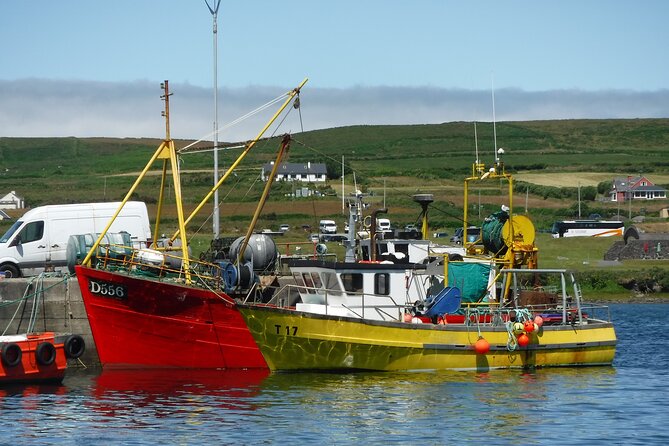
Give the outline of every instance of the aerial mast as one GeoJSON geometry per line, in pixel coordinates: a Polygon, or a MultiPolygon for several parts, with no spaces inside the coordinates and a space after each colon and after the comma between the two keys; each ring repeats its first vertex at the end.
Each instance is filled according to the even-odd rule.
{"type": "MultiPolygon", "coordinates": [[[[204,0],[207,6],[212,15],[213,21],[213,71],[214,105],[214,149],[213,153],[214,157],[214,163],[213,184],[216,185],[219,179],[218,166],[218,107],[217,68],[217,15],[220,4],[220,0],[217,1],[215,7],[210,6],[208,0],[204,0]]],[[[218,190],[217,188],[214,193],[214,203],[212,221],[213,219],[213,232],[214,238],[218,238],[220,231],[219,201],[218,190]]]]}

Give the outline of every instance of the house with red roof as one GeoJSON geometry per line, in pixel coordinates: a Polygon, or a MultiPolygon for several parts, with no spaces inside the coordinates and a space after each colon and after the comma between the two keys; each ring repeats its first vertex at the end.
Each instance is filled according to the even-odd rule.
{"type": "Polygon", "coordinates": [[[657,186],[644,176],[628,176],[615,178],[613,181],[612,190],[608,193],[612,201],[623,202],[629,200],[645,200],[666,199],[666,189],[657,186]]]}

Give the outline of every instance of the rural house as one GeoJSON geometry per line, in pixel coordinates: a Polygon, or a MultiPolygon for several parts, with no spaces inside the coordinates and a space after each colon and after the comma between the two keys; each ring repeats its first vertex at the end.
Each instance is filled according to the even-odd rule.
{"type": "Polygon", "coordinates": [[[0,209],[20,209],[24,208],[24,199],[18,196],[15,191],[11,191],[11,192],[0,198],[0,209]]]}
{"type": "Polygon", "coordinates": [[[609,193],[612,201],[616,201],[623,202],[627,200],[641,200],[666,199],[666,189],[656,186],[644,176],[639,176],[635,177],[629,176],[616,178],[613,181],[612,189],[609,193]]]}
{"type": "MultiPolygon", "coordinates": [[[[327,177],[327,172],[326,165],[322,163],[314,163],[309,162],[305,163],[282,163],[278,168],[275,181],[284,181],[321,182],[325,182],[327,177]]],[[[262,180],[266,181],[270,174],[274,165],[274,162],[263,164],[261,175],[262,180]]]]}

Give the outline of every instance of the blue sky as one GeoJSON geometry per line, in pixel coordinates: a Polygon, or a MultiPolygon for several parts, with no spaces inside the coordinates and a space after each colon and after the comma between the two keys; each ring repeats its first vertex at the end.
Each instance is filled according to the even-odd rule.
{"type": "MultiPolygon", "coordinates": [[[[433,123],[455,120],[491,120],[490,89],[494,78],[497,120],[542,119],[669,117],[669,58],[666,46],[669,41],[669,1],[484,1],[473,2],[442,0],[236,1],[222,0],[219,12],[218,62],[221,123],[230,120],[296,86],[305,76],[311,79],[303,91],[303,118],[306,129],[355,124],[433,123]]],[[[0,6],[0,136],[161,136],[159,119],[147,116],[160,108],[158,84],[168,78],[176,97],[173,105],[182,115],[174,136],[196,138],[205,135],[211,127],[213,70],[212,18],[203,0],[30,1],[2,0],[0,6]]],[[[230,132],[227,138],[246,138],[251,127],[230,132]]]]}

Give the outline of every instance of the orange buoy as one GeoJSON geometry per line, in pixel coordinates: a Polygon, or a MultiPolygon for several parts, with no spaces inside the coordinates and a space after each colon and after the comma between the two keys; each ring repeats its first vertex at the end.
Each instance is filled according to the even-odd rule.
{"type": "Polygon", "coordinates": [[[404,313],[403,317],[403,321],[405,322],[409,322],[409,324],[412,320],[412,316],[413,317],[410,313],[404,313]]]}
{"type": "Polygon", "coordinates": [[[517,341],[519,346],[524,347],[528,345],[529,343],[529,337],[524,333],[519,336],[518,337],[517,341]]]}
{"type": "Polygon", "coordinates": [[[529,320],[524,322],[524,330],[526,333],[530,333],[534,331],[534,322],[529,320]]]}
{"type": "Polygon", "coordinates": [[[476,342],[474,346],[475,350],[478,354],[484,354],[488,353],[490,349],[490,345],[488,341],[482,337],[480,337],[476,342]]]}
{"type": "Polygon", "coordinates": [[[543,324],[543,318],[541,316],[537,315],[534,319],[534,323],[539,327],[541,327],[543,324]]]}

